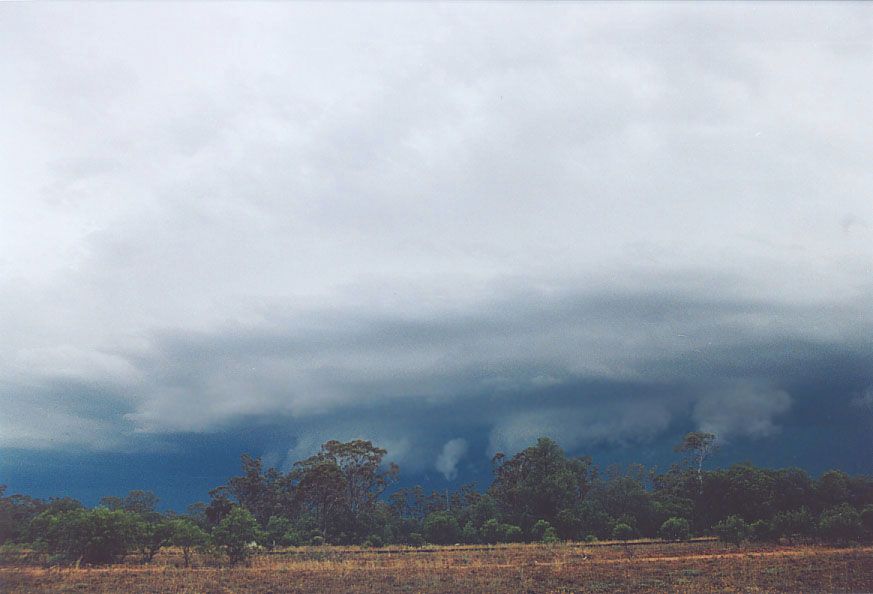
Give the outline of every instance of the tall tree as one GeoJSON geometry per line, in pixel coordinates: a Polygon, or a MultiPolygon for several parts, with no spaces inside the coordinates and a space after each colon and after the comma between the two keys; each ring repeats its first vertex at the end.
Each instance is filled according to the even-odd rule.
{"type": "Polygon", "coordinates": [[[540,438],[535,445],[524,450],[508,460],[501,454],[495,455],[494,466],[495,478],[488,492],[495,498],[506,520],[527,530],[538,520],[542,519],[554,524],[558,515],[562,510],[572,507],[583,498],[590,488],[593,477],[593,467],[590,458],[568,458],[555,441],[547,438],[540,438]]]}
{"type": "Polygon", "coordinates": [[[356,440],[345,442],[331,440],[322,445],[320,451],[313,456],[296,464],[295,469],[303,475],[310,470],[328,465],[334,466],[342,477],[344,485],[344,502],[350,512],[356,515],[369,509],[390,484],[394,482],[399,472],[399,467],[393,463],[384,469],[382,463],[387,451],[373,445],[370,441],[356,440]]]}
{"type": "Polygon", "coordinates": [[[716,434],[698,431],[686,433],[681,442],[674,447],[674,451],[685,454],[691,463],[696,469],[700,491],[702,491],[703,485],[703,467],[705,462],[718,448],[716,434]]]}

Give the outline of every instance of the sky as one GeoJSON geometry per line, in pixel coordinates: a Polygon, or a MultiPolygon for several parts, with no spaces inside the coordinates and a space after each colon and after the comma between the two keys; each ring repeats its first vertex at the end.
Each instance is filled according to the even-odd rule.
{"type": "Polygon", "coordinates": [[[3,4],[0,17],[0,483],[37,496],[73,495],[88,502],[136,488],[153,489],[169,507],[190,504],[236,471],[243,451],[284,470],[329,439],[369,439],[388,450],[405,478],[441,488],[471,479],[485,481],[494,452],[514,453],[547,434],[569,451],[610,463],[670,464],[673,444],[690,429],[715,432],[723,446],[715,464],[749,460],[768,465],[873,473],[873,31],[873,8],[864,4],[225,3],[3,4]]]}

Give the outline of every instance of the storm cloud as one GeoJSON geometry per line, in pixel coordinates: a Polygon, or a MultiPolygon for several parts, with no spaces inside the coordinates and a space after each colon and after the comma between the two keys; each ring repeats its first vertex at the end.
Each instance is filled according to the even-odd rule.
{"type": "Polygon", "coordinates": [[[460,461],[519,449],[546,433],[571,450],[640,444],[693,427],[717,432],[728,444],[795,438],[798,430],[815,425],[836,438],[849,430],[844,418],[866,411],[873,379],[873,59],[873,11],[862,5],[460,5],[168,4],[6,5],[0,8],[0,178],[0,446],[10,450],[155,451],[175,448],[191,435],[282,429],[269,454],[278,466],[314,450],[324,438],[373,438],[409,469],[456,478],[460,461]]]}

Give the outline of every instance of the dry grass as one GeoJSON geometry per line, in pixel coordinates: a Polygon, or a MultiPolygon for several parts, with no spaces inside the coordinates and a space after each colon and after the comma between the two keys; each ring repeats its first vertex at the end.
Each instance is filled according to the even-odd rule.
{"type": "Polygon", "coordinates": [[[172,550],[162,552],[151,565],[139,565],[133,560],[123,565],[99,568],[47,568],[14,564],[0,567],[0,582],[3,592],[101,592],[110,593],[181,592],[200,593],[261,592],[347,592],[384,594],[388,592],[641,592],[868,592],[873,591],[873,547],[837,548],[810,546],[780,547],[754,545],[740,550],[712,541],[679,544],[641,543],[637,546],[547,545],[515,545],[491,547],[445,547],[421,551],[413,549],[368,550],[333,547],[288,549],[277,554],[256,556],[246,567],[212,567],[200,560],[196,567],[182,569],[180,552],[172,550]]]}

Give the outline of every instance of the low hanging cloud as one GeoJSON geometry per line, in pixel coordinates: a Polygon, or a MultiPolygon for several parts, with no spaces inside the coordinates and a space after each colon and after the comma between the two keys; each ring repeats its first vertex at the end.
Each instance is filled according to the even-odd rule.
{"type": "Polygon", "coordinates": [[[792,398],[786,391],[742,382],[739,385],[705,395],[694,405],[693,418],[701,430],[715,434],[724,440],[733,437],[749,437],[756,438],[769,436],[778,432],[777,418],[791,408],[792,398]]]}
{"type": "Polygon", "coordinates": [[[444,444],[440,453],[436,460],[435,467],[447,480],[454,480],[458,474],[458,465],[467,453],[468,449],[468,444],[466,440],[462,438],[456,438],[448,441],[444,444]]]}

